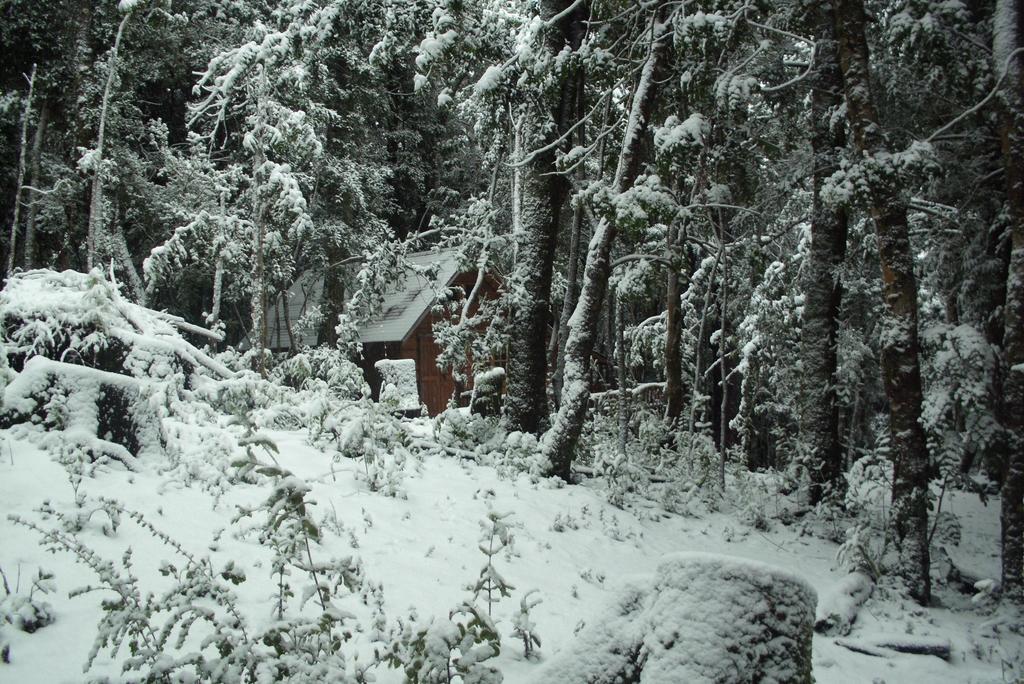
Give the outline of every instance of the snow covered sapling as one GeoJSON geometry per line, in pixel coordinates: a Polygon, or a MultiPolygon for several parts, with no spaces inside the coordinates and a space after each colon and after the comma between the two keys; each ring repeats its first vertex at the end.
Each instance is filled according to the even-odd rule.
{"type": "Polygon", "coordinates": [[[524,649],[524,656],[528,659],[533,659],[537,657],[536,649],[541,648],[541,641],[536,632],[536,628],[530,614],[531,610],[541,602],[541,598],[530,598],[538,590],[532,589],[524,594],[520,601],[519,611],[512,618],[513,630],[513,636],[518,638],[522,641],[524,649]]]}
{"type": "Polygon", "coordinates": [[[381,492],[388,496],[405,498],[401,485],[404,467],[409,457],[410,437],[401,420],[393,414],[392,407],[365,400],[358,405],[357,416],[343,440],[339,452],[342,457],[362,460],[367,483],[371,491],[381,492]]]}
{"type": "Polygon", "coordinates": [[[32,634],[37,630],[50,624],[55,620],[55,614],[50,604],[36,598],[35,593],[47,594],[55,591],[56,587],[53,581],[54,575],[40,567],[32,581],[27,596],[20,593],[20,566],[18,580],[12,590],[7,576],[1,567],[0,572],[4,594],[0,599],[0,662],[9,663],[11,658],[10,646],[3,637],[3,624],[11,624],[17,629],[32,634]]]}
{"type": "Polygon", "coordinates": [[[399,620],[383,660],[392,667],[401,668],[410,684],[451,684],[455,682],[483,684],[500,684],[504,678],[499,671],[484,663],[500,654],[500,637],[489,616],[470,603],[463,603],[456,607],[445,620],[434,619],[425,624],[417,625],[415,613],[411,614],[408,621],[399,620]]]}
{"type": "Polygon", "coordinates": [[[448,620],[433,619],[425,624],[415,625],[415,614],[406,622],[399,620],[383,659],[393,667],[403,669],[408,681],[417,684],[449,684],[456,682],[486,684],[500,684],[502,676],[499,671],[482,663],[500,654],[500,636],[491,616],[493,605],[499,601],[498,596],[508,597],[514,587],[507,583],[494,566],[493,557],[512,543],[512,534],[505,520],[511,515],[489,511],[487,517],[480,523],[482,531],[479,547],[487,559],[476,582],[467,587],[473,594],[468,600],[459,604],[449,613],[448,620]],[[483,594],[487,605],[486,612],[475,603],[483,594]]]}
{"type": "Polygon", "coordinates": [[[482,531],[479,548],[486,557],[486,561],[476,582],[468,588],[473,592],[472,600],[476,601],[484,593],[488,616],[492,616],[492,606],[498,602],[500,597],[509,597],[515,588],[505,580],[494,565],[494,557],[501,551],[512,544],[513,536],[509,526],[505,521],[512,513],[501,514],[491,510],[480,524],[482,531]]]}
{"type": "Polygon", "coordinates": [[[236,467],[245,472],[253,471],[273,479],[273,488],[269,497],[261,506],[254,508],[240,508],[236,521],[263,511],[267,517],[259,531],[260,543],[273,549],[272,573],[277,582],[275,613],[278,620],[283,620],[288,602],[295,594],[287,579],[294,568],[308,574],[312,582],[302,592],[300,608],[311,598],[315,596],[323,614],[337,617],[337,610],[330,605],[332,592],[343,586],[352,591],[362,585],[362,568],[359,562],[350,557],[326,563],[313,561],[311,542],[319,543],[320,531],[308,510],[316,503],[306,497],[312,488],[285,468],[257,461],[250,455],[248,459],[235,462],[236,467]]]}

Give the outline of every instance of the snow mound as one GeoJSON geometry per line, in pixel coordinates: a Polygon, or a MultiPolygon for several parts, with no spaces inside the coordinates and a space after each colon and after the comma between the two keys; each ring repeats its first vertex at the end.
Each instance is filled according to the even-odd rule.
{"type": "Polygon", "coordinates": [[[797,575],[766,564],[725,556],[700,553],[680,553],[664,558],[648,588],[632,585],[623,590],[608,612],[581,633],[577,641],[545,668],[538,681],[548,683],[610,684],[623,681],[656,684],[711,682],[811,682],[811,650],[816,594],[809,584],[797,575]]]}
{"type": "Polygon", "coordinates": [[[818,633],[844,636],[849,634],[855,621],[861,605],[870,597],[874,589],[874,582],[863,572],[854,572],[847,575],[832,587],[825,591],[818,605],[815,623],[815,628],[818,633]]]}

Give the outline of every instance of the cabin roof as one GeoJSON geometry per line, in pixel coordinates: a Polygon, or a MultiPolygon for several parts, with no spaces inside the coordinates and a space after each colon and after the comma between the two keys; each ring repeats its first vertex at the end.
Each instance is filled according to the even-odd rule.
{"type": "Polygon", "coordinates": [[[408,260],[413,266],[425,267],[438,264],[437,278],[432,281],[424,276],[411,270],[388,291],[378,314],[358,328],[360,343],[400,342],[405,340],[427,314],[435,301],[435,287],[447,287],[459,273],[459,265],[456,253],[452,251],[437,252],[421,252],[408,255],[408,260]]]}
{"type": "MultiPolygon", "coordinates": [[[[425,267],[438,264],[437,276],[433,281],[411,269],[386,292],[380,312],[358,328],[359,342],[366,343],[403,342],[428,313],[435,300],[435,288],[448,287],[460,273],[456,251],[420,252],[409,254],[406,259],[414,266],[425,267]]],[[[268,346],[277,349],[290,347],[284,323],[283,305],[287,306],[296,346],[316,345],[317,333],[316,327],[301,324],[302,317],[313,304],[320,304],[323,296],[323,277],[308,272],[301,275],[289,289],[287,295],[268,308],[268,346]]]]}

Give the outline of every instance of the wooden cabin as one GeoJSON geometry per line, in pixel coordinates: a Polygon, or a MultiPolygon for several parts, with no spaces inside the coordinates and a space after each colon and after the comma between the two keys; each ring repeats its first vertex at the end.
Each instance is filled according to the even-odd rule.
{"type": "MultiPolygon", "coordinates": [[[[444,410],[456,389],[455,380],[451,373],[444,373],[437,367],[437,359],[441,350],[435,341],[432,327],[439,317],[432,309],[438,293],[450,288],[461,288],[466,295],[472,290],[477,278],[477,271],[460,271],[455,252],[421,252],[409,255],[408,260],[414,266],[437,266],[437,276],[433,281],[411,270],[388,291],[378,314],[359,328],[358,332],[363,352],[362,369],[376,401],[379,397],[381,377],[375,365],[380,359],[413,359],[416,364],[417,387],[420,399],[432,417],[444,410]]],[[[323,291],[322,280],[300,278],[289,292],[287,317],[280,304],[268,311],[268,346],[275,351],[285,351],[291,348],[292,340],[296,347],[316,344],[316,330],[297,324],[311,305],[320,301],[323,291]],[[286,332],[285,317],[291,325],[291,334],[286,332]]],[[[495,298],[498,290],[498,280],[487,274],[477,298],[495,298]]]]}

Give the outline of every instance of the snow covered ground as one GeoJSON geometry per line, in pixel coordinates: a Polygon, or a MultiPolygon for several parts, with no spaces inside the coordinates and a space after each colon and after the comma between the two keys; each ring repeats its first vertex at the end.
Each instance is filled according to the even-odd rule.
{"type": "MultiPolygon", "coordinates": [[[[495,662],[509,683],[531,682],[545,663],[567,646],[577,631],[597,617],[626,582],[649,577],[665,554],[683,551],[713,552],[754,559],[798,573],[823,596],[845,576],[835,562],[836,545],[801,531],[801,523],[774,523],[764,532],[740,523],[726,510],[686,518],[638,501],[626,511],[607,504],[598,480],[582,486],[560,487],[556,481],[500,478],[494,468],[434,455],[407,463],[399,499],[370,491],[356,461],[337,461],[307,443],[305,432],[269,431],[279,448],[278,462],[311,485],[324,546],[312,549],[318,557],[357,554],[369,579],[382,583],[388,620],[407,615],[412,606],[419,617],[444,616],[466,596],[486,559],[478,548],[481,521],[490,509],[511,513],[514,543],[494,559],[499,571],[516,589],[493,609],[502,638],[502,653],[495,662]],[[511,636],[511,619],[524,592],[533,589],[542,600],[530,613],[542,642],[540,661],[524,659],[521,644],[511,636]]],[[[0,565],[12,590],[25,594],[40,568],[52,574],[55,590],[41,598],[52,605],[56,621],[30,634],[3,625],[0,639],[9,641],[11,664],[0,664],[0,682],[80,682],[101,614],[100,601],[111,593],[99,591],[68,598],[68,591],[97,582],[93,573],[66,553],[52,555],[41,548],[39,534],[7,519],[12,514],[52,527],[56,520],[35,511],[43,504],[57,511],[76,512],[75,493],[63,466],[53,456],[7,430],[0,433],[0,565]]],[[[1024,639],[994,625],[1000,613],[947,589],[937,593],[949,606],[923,610],[880,589],[861,612],[847,641],[864,644],[881,634],[946,639],[953,645],[951,659],[880,651],[879,657],[853,652],[831,637],[814,635],[814,676],[818,682],[1015,682],[1024,653],[1024,639]]],[[[132,472],[115,465],[84,479],[77,492],[92,501],[107,496],[138,512],[196,556],[210,555],[216,568],[233,559],[250,579],[237,587],[241,608],[254,620],[272,620],[270,553],[252,534],[238,538],[227,529],[239,506],[253,506],[267,498],[267,484],[236,484],[219,493],[196,483],[185,487],[152,456],[132,472]]],[[[126,517],[113,532],[108,515],[99,510],[86,520],[79,538],[117,566],[126,547],[134,550],[135,573],[145,590],[159,590],[166,580],[156,571],[162,561],[176,562],[174,552],[126,517]]],[[[982,577],[998,576],[998,501],[982,506],[976,496],[956,493],[944,503],[963,523],[962,541],[953,554],[982,577]]],[[[88,677],[119,674],[109,652],[101,650],[88,677]]],[[[368,608],[355,596],[338,600],[368,625],[368,608]]],[[[369,659],[369,641],[365,632],[344,647],[369,659]]],[[[401,671],[377,668],[378,682],[402,682],[401,671]]]]}

